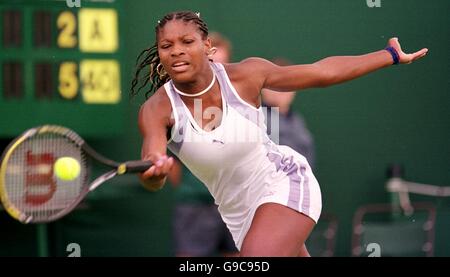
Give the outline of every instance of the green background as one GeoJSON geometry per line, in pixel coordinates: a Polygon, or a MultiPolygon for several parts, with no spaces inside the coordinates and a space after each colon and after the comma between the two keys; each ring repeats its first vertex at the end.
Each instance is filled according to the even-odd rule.
{"type": "MultiPolygon", "coordinates": [[[[200,12],[210,29],[222,32],[232,41],[235,61],[252,56],[271,58],[281,56],[300,64],[313,62],[331,55],[357,55],[383,49],[390,37],[397,36],[406,52],[411,52],[427,46],[429,54],[417,63],[390,67],[351,82],[327,88],[299,92],[295,101],[295,109],[303,114],[315,139],[317,157],[315,174],[321,185],[323,197],[323,210],[335,214],[339,221],[335,255],[349,257],[353,214],[358,206],[369,203],[387,202],[391,199],[385,189],[387,166],[392,163],[403,163],[408,181],[450,186],[450,78],[450,30],[450,2],[446,0],[381,0],[381,8],[368,8],[365,0],[252,0],[240,1],[172,0],[160,1],[134,0],[120,1],[121,49],[123,56],[121,68],[123,75],[122,85],[125,110],[121,115],[124,125],[119,134],[108,138],[91,136],[89,132],[84,132],[91,144],[102,153],[116,160],[139,159],[141,141],[137,127],[137,113],[143,98],[127,99],[136,56],[145,48],[154,43],[154,25],[166,12],[188,9],[200,12]]],[[[139,186],[134,176],[128,176],[107,183],[91,194],[85,206],[61,220],[48,226],[50,255],[67,256],[66,245],[71,242],[80,243],[82,256],[171,256],[171,215],[173,204],[173,189],[169,186],[156,193],[147,192],[139,186]]],[[[38,252],[36,241],[36,226],[24,226],[13,221],[3,212],[0,217],[1,233],[7,235],[0,238],[0,255],[35,256],[38,252]]],[[[450,256],[450,200],[427,197],[417,197],[412,199],[433,201],[438,207],[436,231],[435,256],[450,256]]],[[[92,126],[90,121],[81,117],[78,126],[92,126]]],[[[106,132],[112,132],[116,125],[105,123],[106,132]]],[[[11,123],[0,119],[1,124],[11,123]]]]}

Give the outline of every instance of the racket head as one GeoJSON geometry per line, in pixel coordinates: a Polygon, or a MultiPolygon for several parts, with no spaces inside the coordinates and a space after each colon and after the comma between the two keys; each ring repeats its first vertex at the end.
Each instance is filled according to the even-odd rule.
{"type": "Polygon", "coordinates": [[[48,222],[58,219],[72,210],[82,200],[89,190],[89,161],[83,148],[84,140],[69,128],[53,125],[45,125],[30,129],[10,143],[3,153],[0,165],[0,196],[4,207],[11,216],[23,223],[37,223],[48,222]],[[74,180],[66,181],[60,179],[55,175],[53,167],[56,160],[61,157],[70,157],[76,159],[80,165],[80,173],[74,180]]]}

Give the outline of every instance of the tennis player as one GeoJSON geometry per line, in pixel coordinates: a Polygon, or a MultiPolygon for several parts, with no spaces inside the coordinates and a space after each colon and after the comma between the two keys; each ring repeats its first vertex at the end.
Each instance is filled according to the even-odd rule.
{"type": "Polygon", "coordinates": [[[212,63],[208,57],[213,53],[206,23],[197,14],[189,11],[168,13],[156,24],[156,43],[141,53],[131,93],[135,96],[142,87],[149,84],[147,96],[153,93],[142,106],[139,115],[139,126],[143,137],[142,160],[151,160],[155,164],[140,176],[143,185],[150,190],[161,189],[174,160],[166,155],[167,147],[206,185],[219,207],[219,212],[230,231],[241,256],[309,256],[304,244],[321,213],[321,195],[319,186],[305,157],[286,146],[276,145],[267,137],[264,122],[264,115],[260,106],[260,92],[264,87],[278,91],[296,91],[308,88],[323,87],[348,81],[393,64],[408,64],[424,56],[428,48],[409,55],[403,52],[397,38],[391,38],[385,49],[359,56],[341,56],[329,57],[312,64],[285,66],[278,66],[262,58],[249,58],[237,63],[228,64],[212,63]]]}

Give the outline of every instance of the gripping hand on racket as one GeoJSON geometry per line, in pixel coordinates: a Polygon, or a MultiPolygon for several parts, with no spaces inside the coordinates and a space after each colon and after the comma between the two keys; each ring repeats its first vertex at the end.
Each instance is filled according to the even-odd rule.
{"type": "Polygon", "coordinates": [[[389,39],[387,47],[388,46],[392,47],[398,52],[399,58],[399,63],[402,64],[409,64],[423,57],[427,54],[428,50],[427,48],[424,48],[416,52],[409,54],[404,53],[397,37],[396,37],[389,39]]]}
{"type": "Polygon", "coordinates": [[[139,174],[140,179],[144,186],[146,188],[151,191],[159,190],[163,186],[167,176],[171,170],[174,162],[173,158],[162,154],[156,153],[147,158],[154,164],[148,169],[144,172],[139,174]]]}

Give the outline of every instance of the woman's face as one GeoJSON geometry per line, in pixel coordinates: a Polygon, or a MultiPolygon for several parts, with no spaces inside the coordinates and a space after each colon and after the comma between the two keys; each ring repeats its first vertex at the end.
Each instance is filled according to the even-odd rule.
{"type": "Polygon", "coordinates": [[[195,23],[189,22],[185,22],[181,20],[173,20],[166,23],[163,28],[160,29],[158,35],[158,51],[161,63],[166,71],[175,82],[193,82],[198,74],[209,70],[209,66],[207,54],[208,49],[211,47],[209,39],[203,39],[200,31],[195,23]]]}

